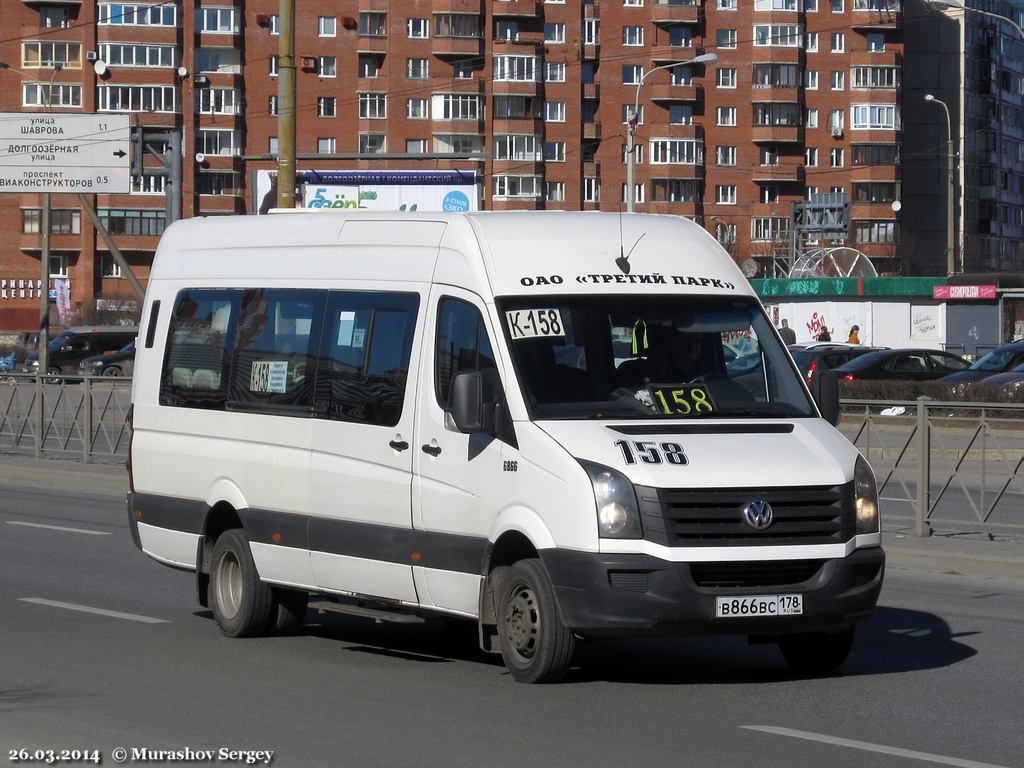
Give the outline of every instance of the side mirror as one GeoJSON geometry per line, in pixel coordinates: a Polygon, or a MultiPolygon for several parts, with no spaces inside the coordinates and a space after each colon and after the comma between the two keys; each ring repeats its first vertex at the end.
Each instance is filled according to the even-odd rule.
{"type": "Polygon", "coordinates": [[[838,375],[832,370],[819,368],[812,373],[810,384],[810,391],[824,419],[834,426],[839,424],[841,416],[841,409],[839,399],[838,375]]]}
{"type": "Polygon", "coordinates": [[[450,385],[448,406],[446,410],[446,424],[450,424],[457,431],[466,434],[481,432],[483,428],[483,383],[481,374],[477,371],[467,371],[455,374],[450,385]]]}

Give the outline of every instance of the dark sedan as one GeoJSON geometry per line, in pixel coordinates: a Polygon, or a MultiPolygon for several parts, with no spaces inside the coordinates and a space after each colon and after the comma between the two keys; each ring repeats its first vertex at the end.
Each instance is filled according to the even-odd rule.
{"type": "Polygon", "coordinates": [[[905,380],[914,381],[935,380],[953,372],[967,369],[970,363],[958,355],[943,351],[930,349],[892,349],[868,353],[852,360],[834,369],[841,380],[905,380]]]}
{"type": "Polygon", "coordinates": [[[835,369],[851,360],[874,351],[888,348],[853,345],[841,343],[815,342],[802,344],[790,345],[788,348],[798,368],[810,383],[815,370],[824,370],[835,369]]]}
{"type": "Polygon", "coordinates": [[[999,347],[989,352],[980,358],[966,370],[950,374],[942,378],[943,383],[964,384],[984,380],[996,374],[1007,372],[1024,363],[1024,342],[1014,342],[999,347]]]}

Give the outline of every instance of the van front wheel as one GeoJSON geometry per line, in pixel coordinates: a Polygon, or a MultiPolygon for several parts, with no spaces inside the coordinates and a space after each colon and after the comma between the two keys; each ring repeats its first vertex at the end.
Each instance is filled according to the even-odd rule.
{"type": "Polygon", "coordinates": [[[229,637],[251,637],[263,634],[267,628],[275,605],[270,587],[261,581],[252,557],[247,537],[241,529],[230,529],[221,534],[214,545],[210,576],[210,602],[214,617],[223,634],[229,637]]]}
{"type": "Polygon", "coordinates": [[[513,678],[518,682],[531,683],[557,682],[564,677],[570,666],[575,644],[574,635],[563,625],[559,614],[553,589],[542,565],[536,558],[517,562],[508,571],[500,593],[501,601],[497,607],[499,639],[503,659],[513,678]]]}
{"type": "Polygon", "coordinates": [[[816,632],[784,636],[779,639],[779,646],[783,656],[794,671],[806,675],[824,675],[835,671],[846,659],[851,651],[855,633],[855,624],[835,633],[816,632]]]}

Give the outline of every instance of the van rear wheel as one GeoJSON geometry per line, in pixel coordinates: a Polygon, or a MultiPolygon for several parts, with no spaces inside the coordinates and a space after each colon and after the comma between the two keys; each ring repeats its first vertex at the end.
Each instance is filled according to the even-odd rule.
{"type": "Polygon", "coordinates": [[[557,682],[564,677],[570,666],[575,646],[574,636],[562,623],[553,589],[542,565],[536,558],[518,561],[508,570],[500,593],[501,599],[497,607],[499,640],[503,659],[513,678],[518,682],[531,683],[557,682]]]}
{"type": "Polygon", "coordinates": [[[271,588],[260,580],[251,552],[247,536],[241,529],[230,529],[221,534],[214,545],[210,577],[210,602],[214,617],[223,634],[229,637],[249,637],[261,635],[266,631],[275,606],[271,588]]]}
{"type": "Polygon", "coordinates": [[[845,661],[851,651],[855,633],[855,624],[835,633],[817,632],[799,634],[781,637],[778,642],[782,655],[790,666],[798,673],[808,675],[821,675],[833,672],[845,661]]]}

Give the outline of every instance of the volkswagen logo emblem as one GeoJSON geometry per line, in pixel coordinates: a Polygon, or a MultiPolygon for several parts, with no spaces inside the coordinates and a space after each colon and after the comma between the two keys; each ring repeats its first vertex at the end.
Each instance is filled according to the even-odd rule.
{"type": "Polygon", "coordinates": [[[771,506],[767,501],[761,500],[752,500],[745,505],[742,510],[744,523],[757,530],[764,530],[770,527],[773,522],[773,511],[771,506]]]}

